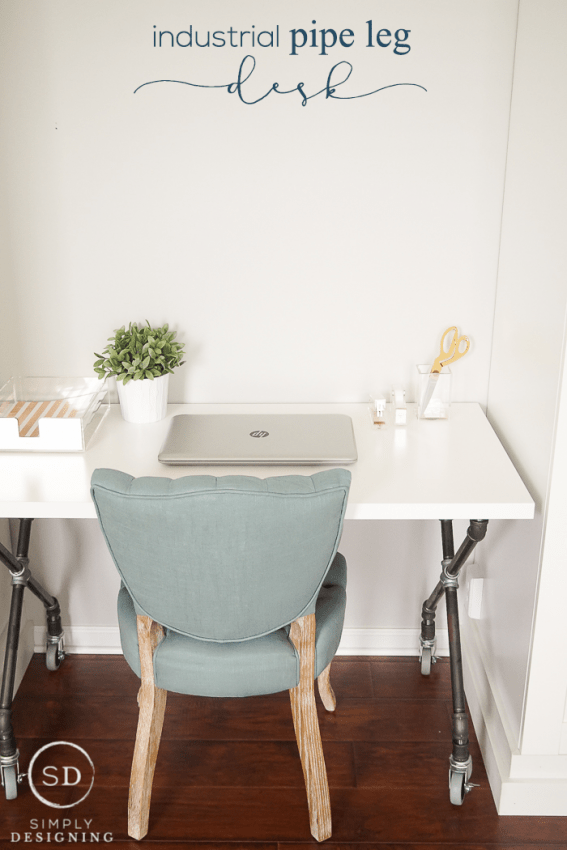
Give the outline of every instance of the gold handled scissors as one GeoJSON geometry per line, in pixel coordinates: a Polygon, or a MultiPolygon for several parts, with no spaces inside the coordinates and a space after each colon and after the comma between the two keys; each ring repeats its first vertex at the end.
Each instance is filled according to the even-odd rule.
{"type": "Polygon", "coordinates": [[[440,352],[433,364],[420,406],[423,415],[433,395],[440,374],[444,366],[454,362],[464,356],[470,348],[470,339],[466,336],[458,336],[458,330],[456,326],[452,326],[445,331],[441,339],[440,352]],[[464,348],[461,346],[464,342],[464,348]]]}
{"type": "Polygon", "coordinates": [[[440,351],[439,355],[434,362],[430,373],[440,373],[443,367],[458,360],[466,354],[470,346],[470,339],[466,336],[458,336],[458,330],[456,326],[452,326],[445,331],[441,339],[440,351]],[[452,331],[452,337],[447,345],[448,337],[452,331]],[[465,343],[465,347],[461,349],[461,343],[465,343]]]}

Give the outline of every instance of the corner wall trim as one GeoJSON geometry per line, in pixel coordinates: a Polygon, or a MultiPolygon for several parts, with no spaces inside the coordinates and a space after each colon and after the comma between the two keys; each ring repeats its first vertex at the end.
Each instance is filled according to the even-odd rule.
{"type": "Polygon", "coordinates": [[[522,756],[506,731],[506,719],[502,716],[500,699],[491,686],[476,631],[476,624],[469,621],[468,626],[463,632],[463,670],[467,700],[498,814],[504,816],[513,815],[536,816],[567,816],[567,755],[522,756]]]}

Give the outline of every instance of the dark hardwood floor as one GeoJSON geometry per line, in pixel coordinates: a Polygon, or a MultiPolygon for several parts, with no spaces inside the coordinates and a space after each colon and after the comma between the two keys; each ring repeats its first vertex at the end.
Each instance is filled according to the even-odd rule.
{"type": "MultiPolygon", "coordinates": [[[[337,712],[328,715],[318,700],[321,729],[329,779],[333,819],[333,837],[324,845],[331,850],[444,850],[455,847],[473,850],[536,848],[567,849],[567,817],[498,817],[473,731],[474,782],[479,783],[460,808],[450,805],[448,793],[448,759],[451,749],[451,702],[449,665],[444,659],[434,667],[430,678],[422,677],[415,658],[336,658],[331,677],[337,697],[337,712]]],[[[148,835],[141,844],[149,849],[187,846],[195,850],[303,850],[317,844],[310,836],[305,791],[293,730],[288,693],[245,699],[208,699],[170,694],[155,777],[148,835]]],[[[91,832],[103,843],[132,848],[141,846],[126,834],[128,782],[136,726],[138,681],[121,656],[69,656],[57,672],[46,671],[43,656],[37,655],[30,664],[14,703],[14,723],[24,771],[41,746],[58,741],[74,742],[88,752],[95,766],[95,785],[84,801],[70,808],[51,808],[38,800],[24,781],[15,801],[0,800],[0,848],[27,843],[56,843],[60,846],[89,842],[91,832]]],[[[55,746],[49,750],[51,764],[63,765],[64,755],[55,746]]],[[[60,803],[71,800],[71,789],[61,789],[60,803]]]]}

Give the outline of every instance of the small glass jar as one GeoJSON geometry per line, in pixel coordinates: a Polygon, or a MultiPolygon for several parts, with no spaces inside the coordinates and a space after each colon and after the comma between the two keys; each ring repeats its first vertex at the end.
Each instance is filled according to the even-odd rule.
{"type": "Polygon", "coordinates": [[[452,372],[446,367],[441,373],[431,373],[431,365],[417,365],[417,388],[418,418],[425,419],[448,419],[451,397],[452,372]]]}

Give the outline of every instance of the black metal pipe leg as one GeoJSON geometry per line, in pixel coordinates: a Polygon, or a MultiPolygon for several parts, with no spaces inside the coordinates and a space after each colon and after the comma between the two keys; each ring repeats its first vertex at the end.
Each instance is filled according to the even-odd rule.
{"type": "Polygon", "coordinates": [[[469,741],[463,678],[458,605],[456,586],[446,587],[445,592],[449,637],[451,682],[452,687],[453,721],[453,761],[458,762],[466,762],[469,757],[469,741]]]}
{"type": "Polygon", "coordinates": [[[449,639],[450,663],[453,711],[452,718],[452,753],[449,760],[449,790],[451,803],[455,805],[462,805],[466,795],[473,787],[469,782],[472,771],[472,760],[469,750],[469,735],[463,677],[458,604],[457,594],[458,582],[456,577],[447,576],[445,591],[449,639]]]}
{"type": "Polygon", "coordinates": [[[22,518],[20,521],[18,539],[16,553],[17,560],[28,559],[29,553],[29,547],[31,531],[31,524],[33,520],[30,518],[22,518]]]}
{"type": "Polygon", "coordinates": [[[452,560],[454,557],[454,541],[452,520],[440,520],[441,525],[443,560],[452,560]]]}
{"type": "Polygon", "coordinates": [[[443,585],[439,582],[430,597],[423,603],[421,615],[420,654],[421,675],[430,675],[431,670],[431,666],[436,660],[434,653],[435,649],[435,628],[436,608],[438,603],[444,592],[443,585]]]}
{"type": "Polygon", "coordinates": [[[7,568],[13,575],[19,573],[22,568],[20,564],[14,555],[0,542],[0,560],[7,568]]]}
{"type": "Polygon", "coordinates": [[[57,636],[62,633],[61,620],[61,612],[60,605],[57,599],[46,592],[42,586],[31,576],[28,577],[27,586],[34,595],[41,600],[45,608],[47,620],[47,628],[49,636],[57,636]]]}
{"type": "Polygon", "coordinates": [[[24,588],[24,584],[14,584],[12,588],[12,595],[5,651],[4,665],[0,698],[0,757],[5,758],[13,755],[17,751],[11,723],[11,706],[13,698],[22,607],[24,588]]]}
{"type": "Polygon", "coordinates": [[[420,658],[422,675],[430,675],[431,665],[434,661],[436,606],[445,593],[448,624],[450,664],[453,702],[452,731],[453,748],[450,760],[449,779],[450,799],[453,804],[461,805],[467,792],[473,787],[469,781],[472,771],[472,761],[469,750],[468,722],[464,690],[457,591],[459,573],[474,548],[485,537],[488,520],[471,520],[465,539],[455,555],[454,548],[452,520],[441,520],[443,556],[441,577],[430,597],[423,603],[420,640],[421,650],[420,658]]]}
{"type": "Polygon", "coordinates": [[[28,568],[29,559],[28,557],[31,527],[32,519],[21,519],[20,524],[17,549],[17,560],[19,565],[25,568],[25,586],[41,601],[45,608],[47,632],[46,659],[46,665],[49,670],[54,670],[58,669],[64,658],[63,640],[64,636],[61,620],[61,609],[57,598],[49,594],[31,574],[28,568]]]}
{"type": "Polygon", "coordinates": [[[469,735],[463,679],[457,590],[458,583],[456,578],[447,579],[453,583],[446,585],[445,590],[449,638],[450,662],[453,707],[452,722],[452,753],[449,760],[449,791],[451,804],[462,805],[466,795],[473,787],[469,782],[472,771],[472,760],[469,750],[469,735]]]}
{"type": "Polygon", "coordinates": [[[469,555],[486,534],[487,520],[471,520],[466,536],[457,553],[450,561],[444,559],[441,579],[445,592],[448,627],[453,708],[452,723],[452,753],[450,759],[449,778],[450,800],[454,805],[462,805],[465,797],[473,786],[469,782],[472,771],[472,760],[469,750],[469,738],[463,677],[458,601],[458,576],[469,555]]]}
{"type": "MultiPolygon", "coordinates": [[[[62,634],[60,606],[57,599],[48,593],[36,579],[28,572],[26,576],[26,585],[43,604],[46,610],[47,624],[47,629],[49,637],[58,637],[62,634]]],[[[20,524],[17,549],[17,558],[20,565],[27,567],[29,560],[28,556],[32,519],[21,519],[20,524]]]]}
{"type": "Polygon", "coordinates": [[[0,698],[0,772],[7,799],[13,799],[17,795],[16,784],[19,773],[19,753],[13,730],[12,719],[12,704],[14,688],[21,618],[25,580],[16,576],[12,580],[12,593],[7,635],[0,698]]]}
{"type": "Polygon", "coordinates": [[[3,545],[0,553],[3,561],[12,574],[12,592],[0,696],[0,767],[12,763],[18,753],[11,720],[11,707],[13,699],[20,631],[24,592],[30,570],[27,569],[31,519],[21,519],[20,524],[18,542],[15,558],[3,545]]]}
{"type": "MultiPolygon", "coordinates": [[[[430,675],[431,666],[436,660],[434,653],[435,649],[435,626],[436,608],[445,591],[444,584],[440,581],[426,601],[423,603],[421,615],[420,660],[422,675],[430,675]]],[[[443,558],[442,565],[444,566],[454,558],[454,548],[452,520],[441,520],[443,558]]]]}
{"type": "Polygon", "coordinates": [[[29,569],[29,549],[32,519],[22,518],[20,522],[17,546],[15,556],[0,543],[0,562],[6,566],[12,575],[12,594],[0,695],[0,775],[7,800],[17,797],[17,782],[21,780],[18,762],[19,755],[12,725],[12,709],[23,603],[24,590],[27,586],[42,602],[46,611],[48,636],[47,640],[46,661],[48,669],[58,669],[64,657],[60,607],[57,599],[46,592],[40,584],[33,578],[29,569]]]}

